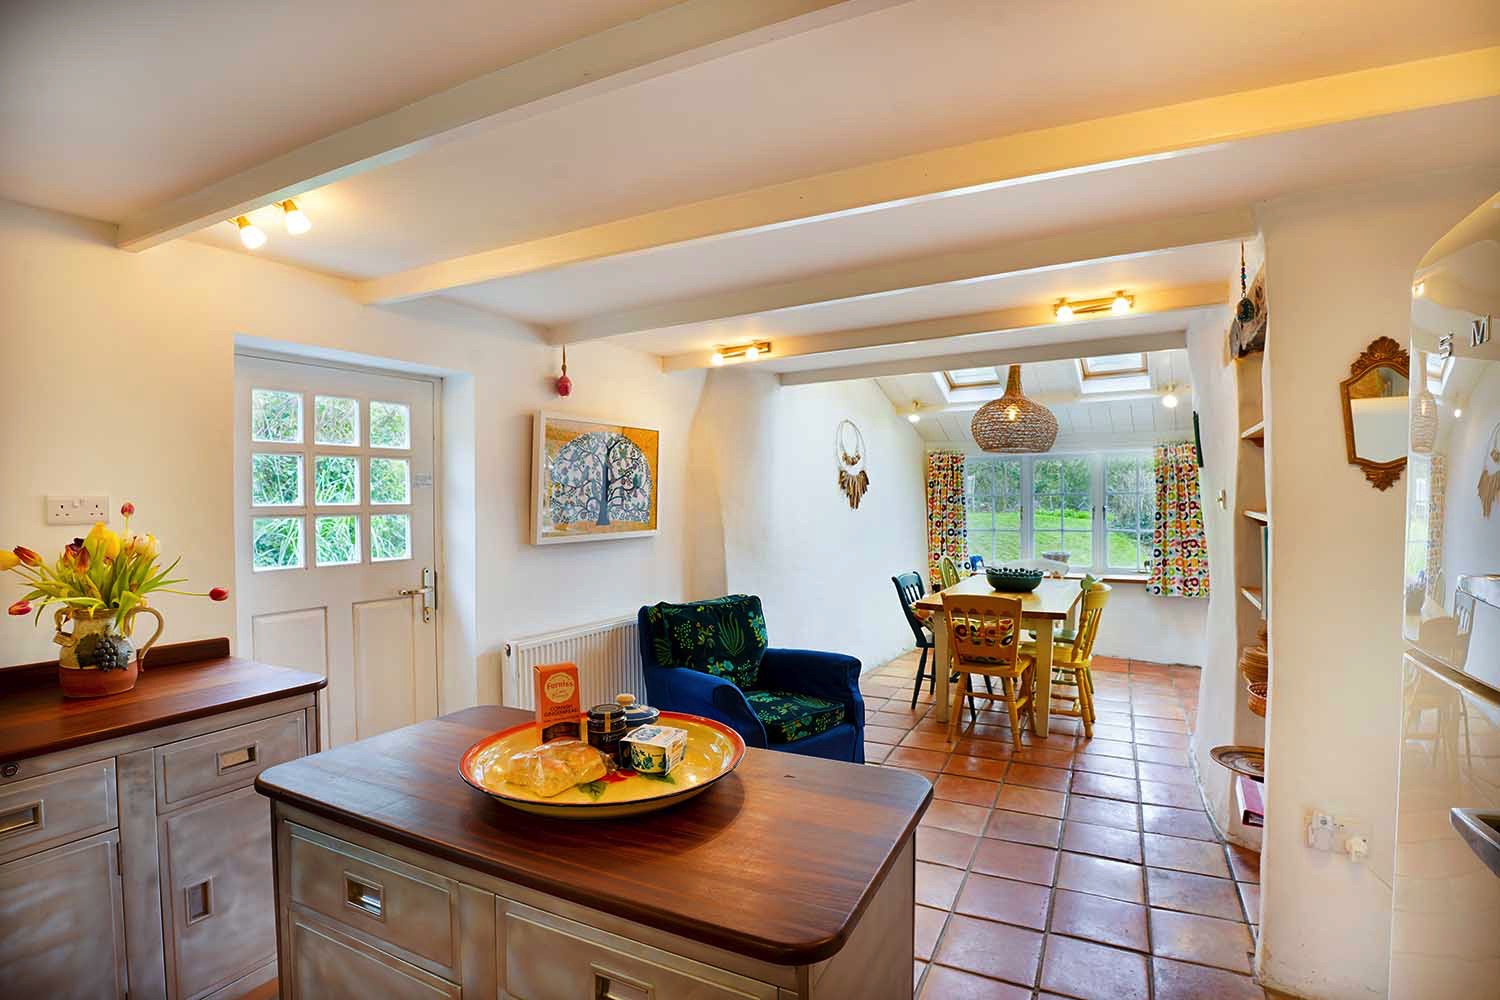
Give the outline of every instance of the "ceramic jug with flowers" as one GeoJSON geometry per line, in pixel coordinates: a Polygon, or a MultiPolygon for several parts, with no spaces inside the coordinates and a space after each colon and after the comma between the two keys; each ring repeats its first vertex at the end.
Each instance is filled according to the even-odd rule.
{"type": "Polygon", "coordinates": [[[160,611],[148,604],[149,594],[169,593],[224,601],[229,593],[220,587],[201,594],[172,588],[186,580],[171,577],[181,558],[164,568],[159,565],[160,544],[154,535],[133,533],[129,528],[134,505],[126,502],[121,508],[126,530],[119,535],[102,522],[96,523],[85,538],[75,538],[49,566],[37,552],[23,546],[0,552],[0,570],[18,574],[27,593],[8,607],[12,617],[35,613],[35,622],[49,606],[53,606],[54,641],[59,645],[59,678],[65,697],[95,697],[128,691],[135,686],[144,656],[160,636],[165,623],[160,611]],[[155,619],[155,630],[137,652],[131,641],[136,620],[143,613],[155,619]]]}

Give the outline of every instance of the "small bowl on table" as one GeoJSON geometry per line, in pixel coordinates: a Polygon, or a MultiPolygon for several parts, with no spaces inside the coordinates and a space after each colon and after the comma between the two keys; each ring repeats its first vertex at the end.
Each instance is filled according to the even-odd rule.
{"type": "Polygon", "coordinates": [[[997,592],[1022,594],[1032,592],[1038,587],[1044,576],[1042,570],[999,567],[987,567],[985,571],[987,579],[992,589],[997,592]]]}

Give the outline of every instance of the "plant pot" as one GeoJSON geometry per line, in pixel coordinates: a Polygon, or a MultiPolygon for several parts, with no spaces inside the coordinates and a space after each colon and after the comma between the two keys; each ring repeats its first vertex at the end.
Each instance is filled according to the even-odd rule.
{"type": "Polygon", "coordinates": [[[125,615],[122,628],[116,627],[114,610],[58,609],[55,614],[55,641],[61,648],[59,655],[59,680],[64,696],[70,698],[92,698],[121,693],[132,689],[138,680],[141,660],[162,633],[164,622],[159,612],[144,605],[138,605],[125,615]],[[137,651],[129,640],[138,613],[148,613],[157,619],[157,627],[150,639],[137,651]],[[72,632],[64,632],[63,625],[72,622],[72,632]]]}

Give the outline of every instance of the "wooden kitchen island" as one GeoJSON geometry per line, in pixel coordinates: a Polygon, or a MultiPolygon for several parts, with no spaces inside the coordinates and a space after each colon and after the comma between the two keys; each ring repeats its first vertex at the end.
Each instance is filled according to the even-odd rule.
{"type": "Polygon", "coordinates": [[[459,757],[475,740],[531,718],[521,710],[479,706],[269,769],[255,783],[272,801],[282,997],[491,998],[530,1000],[757,998],[764,1000],[911,997],[915,828],[931,797],[931,784],[915,774],[751,749],[736,771],[693,800],[662,812],[623,820],[570,821],[534,816],[510,809],[466,785],[456,772],[459,757]]]}

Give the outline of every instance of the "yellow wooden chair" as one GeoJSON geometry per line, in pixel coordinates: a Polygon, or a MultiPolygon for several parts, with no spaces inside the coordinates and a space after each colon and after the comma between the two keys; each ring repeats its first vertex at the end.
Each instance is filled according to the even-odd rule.
{"type": "Polygon", "coordinates": [[[961,577],[956,561],[950,556],[945,555],[941,558],[939,566],[943,590],[960,583],[961,577]]]}
{"type": "Polygon", "coordinates": [[[1076,692],[1071,703],[1064,707],[1051,707],[1052,714],[1078,718],[1082,720],[1086,738],[1092,738],[1092,725],[1097,719],[1093,698],[1093,681],[1091,671],[1093,651],[1103,611],[1109,600],[1111,589],[1108,585],[1099,583],[1083,593],[1076,637],[1072,643],[1055,643],[1052,676],[1054,700],[1059,697],[1059,685],[1076,688],[1076,692]]]}
{"type": "Polygon", "coordinates": [[[943,599],[953,669],[958,678],[953,690],[948,732],[949,742],[957,742],[964,696],[1006,704],[1015,749],[1021,749],[1022,719],[1031,717],[1035,659],[1020,651],[1022,604],[1020,598],[944,593],[943,599]],[[969,674],[986,678],[986,691],[970,690],[969,674]],[[1001,680],[1001,692],[989,690],[989,678],[1001,680]]]}

